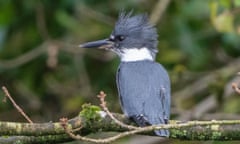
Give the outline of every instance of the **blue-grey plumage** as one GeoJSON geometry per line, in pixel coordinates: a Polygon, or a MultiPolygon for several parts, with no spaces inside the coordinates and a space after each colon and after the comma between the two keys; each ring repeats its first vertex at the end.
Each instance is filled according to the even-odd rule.
{"type": "MultiPolygon", "coordinates": [[[[132,12],[128,13],[123,12],[119,14],[119,18],[115,25],[114,29],[109,38],[93,42],[90,42],[80,45],[80,47],[89,48],[93,48],[97,47],[103,49],[110,50],[116,53],[120,57],[121,61],[117,75],[117,85],[122,109],[125,115],[132,119],[140,126],[164,124],[168,123],[170,112],[170,81],[167,73],[162,66],[154,61],[157,51],[158,35],[155,27],[151,25],[146,14],[132,16],[132,12]]],[[[169,130],[156,130],[155,134],[159,136],[169,136],[169,130]]]]}
{"type": "MultiPolygon", "coordinates": [[[[159,64],[153,61],[143,60],[144,61],[126,62],[121,62],[118,70],[117,77],[117,83],[122,109],[124,112],[124,114],[131,118],[140,126],[154,125],[161,124],[167,124],[170,114],[170,83],[168,75],[164,68],[159,64]]],[[[155,133],[160,136],[169,136],[168,130],[156,130],[155,133]]]]}

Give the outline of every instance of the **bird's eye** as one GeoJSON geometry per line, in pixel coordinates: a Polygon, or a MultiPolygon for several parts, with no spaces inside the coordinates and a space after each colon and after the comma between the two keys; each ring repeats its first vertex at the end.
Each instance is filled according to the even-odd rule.
{"type": "Polygon", "coordinates": [[[115,36],[111,35],[108,40],[113,41],[122,41],[126,38],[124,37],[126,36],[120,35],[115,36]]]}
{"type": "Polygon", "coordinates": [[[119,41],[123,41],[125,38],[126,37],[122,35],[118,35],[120,36],[117,36],[117,38],[119,41]]]}
{"type": "Polygon", "coordinates": [[[119,40],[122,41],[126,38],[123,36],[119,36],[119,40]]]}

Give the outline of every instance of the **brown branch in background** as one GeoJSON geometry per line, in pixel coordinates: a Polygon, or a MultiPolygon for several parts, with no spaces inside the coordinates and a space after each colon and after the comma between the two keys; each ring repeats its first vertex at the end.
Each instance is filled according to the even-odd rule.
{"type": "MultiPolygon", "coordinates": [[[[76,49],[78,46],[79,45],[67,43],[60,40],[53,40],[49,41],[46,41],[42,43],[42,44],[23,54],[12,59],[6,60],[0,59],[0,68],[5,70],[19,67],[41,56],[42,55],[47,53],[47,54],[51,56],[48,56],[55,59],[50,61],[47,61],[47,63],[50,62],[51,64],[47,66],[54,67],[56,63],[57,66],[57,59],[58,51],[61,50],[68,53],[73,54],[82,54],[85,52],[81,49],[76,49]]],[[[105,59],[103,60],[110,60],[114,58],[116,56],[108,54],[110,55],[108,55],[104,54],[105,59]]],[[[90,56],[96,59],[99,59],[99,55],[98,55],[87,53],[90,56]]]]}
{"type": "Polygon", "coordinates": [[[77,10],[77,13],[79,13],[85,16],[85,17],[89,17],[97,20],[98,21],[99,21],[108,25],[113,26],[115,22],[114,18],[110,17],[111,16],[104,15],[104,14],[94,10],[94,9],[88,7],[88,6],[82,4],[82,3],[80,4],[79,4],[76,10],[77,10]]]}
{"type": "MultiPolygon", "coordinates": [[[[236,93],[240,94],[240,88],[238,87],[238,83],[234,82],[232,83],[232,87],[236,93]]],[[[240,73],[240,72],[238,72],[237,74],[239,77],[240,73]]]]}
{"type": "Polygon", "coordinates": [[[46,52],[46,47],[48,43],[43,43],[43,44],[37,47],[32,50],[21,55],[13,59],[9,60],[0,60],[0,68],[3,69],[9,69],[19,67],[25,64],[25,63],[29,62],[38,57],[44,53],[46,52]]]}
{"type": "MultiPolygon", "coordinates": [[[[54,59],[57,57],[58,51],[59,50],[72,54],[82,54],[85,52],[81,49],[75,49],[79,46],[78,45],[67,43],[60,40],[54,40],[50,41],[46,41],[42,43],[42,44],[23,54],[12,59],[6,60],[0,59],[0,68],[5,70],[19,67],[39,57],[44,54],[49,54],[48,50],[49,52],[50,50],[50,55],[53,55],[54,59]],[[53,49],[53,53],[52,51],[53,49]]],[[[109,60],[114,58],[113,54],[108,56],[104,55],[105,56],[105,60],[109,60]]],[[[96,59],[99,59],[99,56],[92,54],[89,53],[88,55],[96,59]]],[[[54,67],[56,62],[57,65],[57,61],[53,60],[56,61],[54,62],[51,61],[51,65],[52,63],[54,67]]]]}
{"type": "Polygon", "coordinates": [[[153,24],[157,24],[160,20],[163,14],[168,6],[168,5],[170,2],[170,0],[159,0],[155,6],[150,16],[150,22],[153,24]]]}
{"type": "MultiPolygon", "coordinates": [[[[46,53],[49,54],[48,51],[49,50],[53,51],[50,49],[54,47],[54,50],[59,49],[60,49],[69,53],[74,54],[78,53],[80,54],[82,53],[81,49],[76,49],[77,45],[69,44],[64,43],[66,42],[58,41],[45,41],[40,45],[25,53],[12,59],[8,60],[6,60],[0,59],[0,68],[3,69],[10,69],[19,67],[31,61],[32,61],[37,58],[46,53]]],[[[54,51],[54,57],[57,56],[57,52],[55,53],[54,51]]]]}
{"type": "Polygon", "coordinates": [[[10,100],[13,105],[18,111],[19,113],[20,111],[21,115],[23,115],[26,120],[30,123],[32,124],[33,122],[32,121],[24,112],[16,103],[9,93],[6,87],[4,86],[3,85],[2,89],[5,94],[6,97],[10,100]]]}
{"type": "Polygon", "coordinates": [[[53,42],[49,44],[47,48],[47,54],[48,56],[47,61],[47,65],[49,68],[53,68],[57,67],[58,62],[58,58],[59,48],[60,46],[56,43],[53,42]]]}
{"type": "Polygon", "coordinates": [[[240,13],[240,8],[236,8],[232,10],[231,13],[232,14],[236,15],[240,13]]]}
{"type": "Polygon", "coordinates": [[[6,103],[7,101],[7,97],[5,96],[2,100],[3,103],[6,103]]]}
{"type": "Polygon", "coordinates": [[[99,91],[101,92],[96,96],[100,99],[101,104],[100,105],[102,108],[113,121],[117,124],[125,128],[130,129],[138,129],[141,127],[137,127],[130,125],[125,124],[120,121],[114,117],[110,111],[108,109],[106,105],[106,101],[105,100],[106,95],[103,91],[99,91]]]}
{"type": "Polygon", "coordinates": [[[179,110],[183,111],[185,110],[183,104],[185,104],[185,101],[189,101],[191,99],[196,98],[196,95],[201,95],[209,91],[209,83],[215,83],[217,82],[219,77],[221,78],[228,79],[234,74],[239,71],[240,67],[239,62],[240,64],[240,58],[237,59],[231,62],[225,66],[221,68],[211,72],[200,78],[188,85],[187,85],[183,88],[182,89],[177,91],[172,94],[173,99],[172,100],[172,104],[179,110]]]}
{"type": "Polygon", "coordinates": [[[239,88],[237,83],[232,83],[232,87],[236,93],[240,94],[240,88],[239,88]]]}
{"type": "MultiPolygon", "coordinates": [[[[36,22],[38,29],[39,33],[43,40],[50,40],[51,38],[48,31],[46,21],[45,15],[45,11],[44,6],[41,1],[38,1],[38,3],[36,9],[36,22]]],[[[51,68],[55,68],[57,66],[58,60],[57,58],[59,50],[59,45],[55,44],[57,43],[51,42],[47,47],[47,56],[48,54],[47,62],[47,66],[51,68]]]]}

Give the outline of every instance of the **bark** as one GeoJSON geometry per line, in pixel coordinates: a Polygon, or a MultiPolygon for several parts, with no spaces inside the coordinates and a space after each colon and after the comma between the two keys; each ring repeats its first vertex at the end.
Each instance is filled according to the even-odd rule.
{"type": "MultiPolygon", "coordinates": [[[[170,121],[170,126],[168,127],[170,130],[170,138],[174,139],[187,140],[229,140],[227,141],[236,140],[240,140],[240,121],[233,120],[223,121],[190,121],[186,122],[176,121],[170,121]],[[182,128],[181,125],[186,125],[182,128]]],[[[1,137],[0,139],[0,143],[12,143],[18,141],[18,143],[52,143],[72,141],[74,140],[67,135],[59,122],[51,123],[53,122],[43,123],[34,123],[32,124],[28,123],[6,122],[0,122],[0,133],[1,137]]],[[[89,116],[80,115],[74,118],[69,120],[68,127],[74,129],[82,126],[82,129],[78,133],[83,136],[91,133],[102,132],[102,131],[107,132],[122,132],[128,130],[118,125],[111,119],[107,116],[101,118],[98,112],[89,116]]],[[[134,124],[121,114],[113,114],[117,119],[127,124],[134,124]]],[[[152,130],[150,132],[149,128],[147,131],[140,134],[149,135],[153,135],[152,130]]]]}

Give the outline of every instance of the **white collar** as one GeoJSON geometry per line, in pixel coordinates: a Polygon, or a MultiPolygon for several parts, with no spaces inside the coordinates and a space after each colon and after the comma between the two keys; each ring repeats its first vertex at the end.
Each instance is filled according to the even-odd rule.
{"type": "Polygon", "coordinates": [[[153,61],[154,60],[154,56],[151,54],[150,50],[145,47],[141,48],[132,48],[126,49],[128,48],[124,48],[120,51],[122,52],[117,54],[119,55],[122,62],[140,61],[141,60],[149,60],[153,61]]]}

